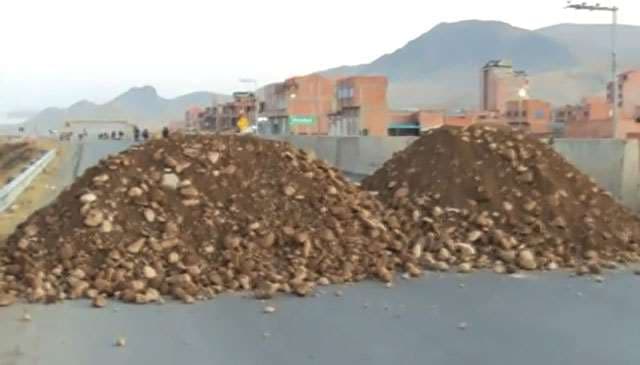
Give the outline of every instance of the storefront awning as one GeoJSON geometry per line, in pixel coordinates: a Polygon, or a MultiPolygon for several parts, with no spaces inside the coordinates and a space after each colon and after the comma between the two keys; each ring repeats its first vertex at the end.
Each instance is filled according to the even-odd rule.
{"type": "Polygon", "coordinates": [[[391,123],[388,125],[388,129],[420,129],[420,125],[419,124],[409,123],[391,123]]]}

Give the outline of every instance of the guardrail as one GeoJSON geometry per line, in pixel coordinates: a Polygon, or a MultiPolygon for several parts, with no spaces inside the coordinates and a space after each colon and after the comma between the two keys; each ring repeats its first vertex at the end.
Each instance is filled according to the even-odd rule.
{"type": "Polygon", "coordinates": [[[37,177],[40,173],[56,155],[56,151],[55,149],[48,152],[44,155],[8,184],[0,188],[0,212],[1,212],[8,208],[24,190],[28,187],[35,177],[37,177]]]}

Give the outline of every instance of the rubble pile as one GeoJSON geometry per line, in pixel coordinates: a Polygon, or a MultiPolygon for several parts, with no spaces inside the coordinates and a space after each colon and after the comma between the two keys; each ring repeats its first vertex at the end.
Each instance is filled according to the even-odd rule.
{"type": "Polygon", "coordinates": [[[376,277],[390,282],[396,269],[420,275],[419,260],[401,232],[390,229],[382,222],[383,206],[373,195],[348,182],[339,172],[306,152],[292,148],[289,144],[239,136],[176,136],[169,139],[155,140],[108,158],[86,172],[51,205],[37,212],[21,225],[0,250],[0,305],[7,305],[20,298],[35,302],[54,302],[66,299],[91,298],[95,307],[104,307],[111,298],[137,303],[150,303],[173,297],[188,303],[212,297],[221,292],[242,290],[253,291],[258,298],[269,298],[277,292],[293,293],[302,296],[312,293],[315,286],[355,281],[376,277]]]}
{"type": "Polygon", "coordinates": [[[363,188],[378,192],[381,199],[390,209],[385,221],[391,228],[403,231],[412,243],[423,249],[422,264],[431,269],[467,272],[477,269],[492,269],[498,272],[512,272],[519,270],[573,268],[579,273],[596,273],[619,264],[639,261],[640,220],[620,205],[605,191],[567,162],[548,145],[509,128],[492,125],[476,125],[465,129],[443,128],[431,131],[397,154],[373,175],[363,181],[363,188]]]}

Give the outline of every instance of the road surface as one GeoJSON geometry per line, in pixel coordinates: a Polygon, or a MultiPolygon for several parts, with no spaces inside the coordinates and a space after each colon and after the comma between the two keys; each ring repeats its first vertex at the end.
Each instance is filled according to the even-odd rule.
{"type": "MultiPolygon", "coordinates": [[[[605,283],[597,283],[588,278],[570,278],[567,273],[538,274],[517,278],[484,273],[469,275],[428,273],[424,278],[408,281],[399,279],[392,289],[375,282],[365,282],[351,286],[322,288],[316,298],[277,297],[267,303],[277,307],[276,313],[264,314],[262,310],[266,303],[236,295],[222,295],[211,301],[188,305],[171,302],[163,305],[140,306],[111,302],[106,309],[93,309],[88,301],[75,301],[51,306],[22,304],[0,309],[0,364],[216,364],[520,364],[631,364],[640,362],[640,349],[637,335],[640,322],[640,291],[636,290],[640,279],[626,271],[607,275],[605,283]],[[113,344],[118,337],[126,337],[127,347],[117,348],[113,344]],[[26,311],[34,318],[30,323],[19,320],[26,311]],[[336,297],[336,290],[340,290],[345,294],[336,297]]],[[[115,153],[126,146],[123,142],[91,142],[78,147],[78,171],[82,171],[108,153],[115,153]]]]}

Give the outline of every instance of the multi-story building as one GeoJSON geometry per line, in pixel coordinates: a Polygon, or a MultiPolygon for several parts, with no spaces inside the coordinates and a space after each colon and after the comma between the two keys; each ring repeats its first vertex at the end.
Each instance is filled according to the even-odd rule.
{"type": "Polygon", "coordinates": [[[212,106],[207,108],[200,114],[199,123],[201,128],[209,130],[220,131],[236,129],[238,120],[242,117],[246,117],[250,122],[255,123],[256,117],[257,100],[255,94],[251,92],[235,92],[233,95],[233,100],[229,102],[212,106]]]}
{"type": "Polygon", "coordinates": [[[387,90],[388,82],[385,76],[354,76],[337,80],[335,94],[336,103],[334,111],[329,116],[330,121],[329,134],[341,136],[354,136],[365,135],[382,136],[387,135],[387,126],[389,122],[389,112],[387,102],[387,90]]]}
{"type": "Polygon", "coordinates": [[[482,68],[481,79],[481,88],[480,92],[481,98],[480,105],[482,111],[490,111],[502,114],[506,111],[506,105],[508,101],[518,99],[519,95],[519,90],[528,87],[528,79],[525,71],[515,71],[510,60],[491,60],[482,68]]]}
{"type": "Polygon", "coordinates": [[[188,108],[185,113],[185,119],[187,127],[188,128],[194,128],[199,126],[198,123],[199,120],[205,110],[205,109],[202,108],[198,106],[193,106],[189,108],[188,108]]]}
{"type": "Polygon", "coordinates": [[[552,127],[551,123],[552,117],[550,104],[544,101],[535,99],[526,99],[524,100],[511,100],[506,103],[506,109],[504,116],[505,122],[514,128],[524,130],[536,135],[546,135],[552,133],[552,127]]]}
{"type": "MultiPolygon", "coordinates": [[[[636,107],[640,106],[640,70],[630,70],[619,75],[618,76],[618,106],[620,114],[620,119],[632,118],[636,112],[636,107]]],[[[607,86],[607,99],[610,104],[613,103],[613,84],[611,81],[607,86]]]]}
{"type": "Polygon", "coordinates": [[[283,82],[267,85],[264,89],[264,105],[260,116],[265,119],[259,126],[259,132],[269,134],[327,134],[329,129],[329,120],[328,115],[332,109],[335,80],[316,74],[311,75],[290,78],[283,82]]]}

